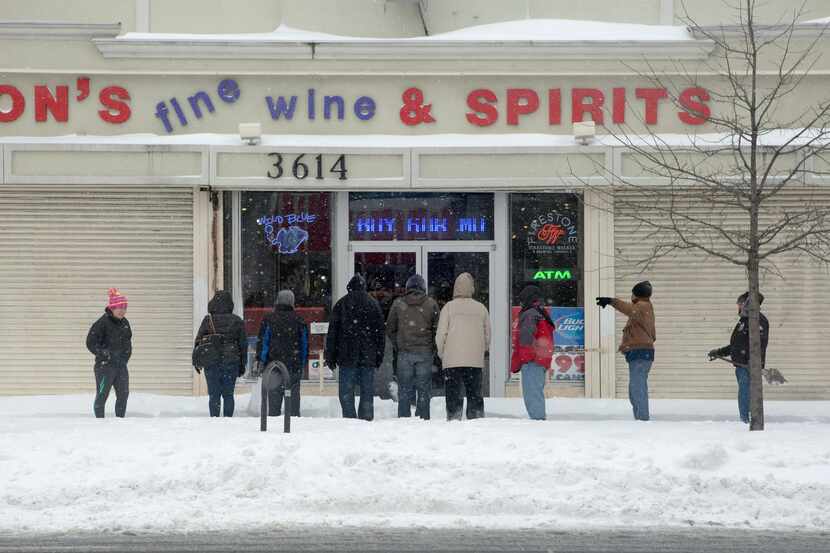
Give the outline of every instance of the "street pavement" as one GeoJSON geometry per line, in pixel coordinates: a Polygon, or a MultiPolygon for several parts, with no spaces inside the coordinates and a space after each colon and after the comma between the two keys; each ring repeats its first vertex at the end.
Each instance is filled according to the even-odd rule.
{"type": "Polygon", "coordinates": [[[763,552],[786,553],[830,553],[830,532],[781,532],[711,528],[566,531],[544,530],[426,529],[421,528],[393,529],[384,528],[292,527],[247,532],[174,534],[132,533],[106,535],[98,533],[0,536],[0,553],[62,553],[66,552],[117,553],[145,552],[154,553],[204,553],[325,552],[348,553],[393,552],[409,553],[425,551],[447,553],[495,552],[578,553],[641,553],[650,552],[683,553],[754,553],[763,552]]]}

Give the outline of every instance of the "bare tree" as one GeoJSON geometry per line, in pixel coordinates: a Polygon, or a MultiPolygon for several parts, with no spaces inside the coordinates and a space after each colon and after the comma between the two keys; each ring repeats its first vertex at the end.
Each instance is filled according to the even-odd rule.
{"type": "Polygon", "coordinates": [[[782,207],[783,193],[796,187],[806,191],[805,180],[814,170],[815,160],[825,160],[830,149],[828,121],[830,97],[805,102],[807,81],[818,59],[825,35],[823,23],[799,23],[803,10],[795,10],[787,21],[763,26],[756,19],[757,0],[735,0],[736,24],[727,26],[702,26],[686,13],[686,22],[694,37],[710,41],[714,50],[703,64],[675,63],[671,78],[649,65],[637,72],[668,92],[670,100],[690,117],[705,119],[705,134],[668,137],[628,126],[607,130],[634,158],[644,179],[609,173],[609,186],[595,188],[613,197],[615,211],[633,219],[647,231],[654,246],[637,264],[644,270],[657,259],[679,251],[692,251],[745,268],[749,293],[751,430],[764,430],[759,291],[761,270],[777,271],[774,258],[795,251],[827,263],[830,259],[830,206],[811,201],[782,207]],[[679,91],[706,82],[707,103],[691,110],[679,91]]]}

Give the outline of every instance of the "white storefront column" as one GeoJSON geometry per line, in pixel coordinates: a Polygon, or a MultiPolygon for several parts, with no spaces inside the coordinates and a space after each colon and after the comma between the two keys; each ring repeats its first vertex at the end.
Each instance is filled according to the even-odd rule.
{"type": "Polygon", "coordinates": [[[510,269],[511,265],[510,252],[510,230],[508,193],[497,191],[494,195],[494,227],[495,249],[491,253],[490,265],[493,269],[492,275],[494,291],[490,303],[492,330],[490,357],[490,397],[505,397],[505,383],[509,366],[510,344],[510,269]]]}
{"type": "MultiPolygon", "coordinates": [[[[203,318],[207,312],[209,297],[210,269],[210,233],[212,226],[212,207],[210,199],[210,192],[195,189],[193,196],[193,333],[194,339],[203,318]]],[[[193,380],[193,395],[201,395],[206,392],[204,379],[194,373],[193,380]]]]}
{"type": "Polygon", "coordinates": [[[585,396],[589,398],[613,398],[615,394],[615,321],[613,309],[599,309],[595,304],[595,298],[599,296],[614,296],[614,226],[613,205],[610,195],[587,187],[584,193],[585,240],[584,247],[584,283],[586,371],[586,381],[585,396]]]}

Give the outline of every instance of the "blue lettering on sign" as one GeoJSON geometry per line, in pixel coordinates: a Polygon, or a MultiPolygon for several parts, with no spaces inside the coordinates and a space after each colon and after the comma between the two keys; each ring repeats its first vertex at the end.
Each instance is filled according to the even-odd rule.
{"type": "Polygon", "coordinates": [[[296,225],[299,224],[310,224],[318,220],[318,215],[304,212],[302,213],[278,214],[257,218],[256,223],[264,228],[266,240],[271,246],[277,247],[278,252],[282,254],[293,254],[299,251],[300,246],[308,240],[309,236],[308,231],[296,225]],[[287,223],[288,227],[280,226],[287,223]]]}
{"type": "MultiPolygon", "coordinates": [[[[404,219],[404,231],[408,234],[420,234],[449,233],[451,229],[450,220],[446,217],[409,217],[404,219]]],[[[397,232],[397,219],[393,217],[373,217],[359,217],[354,220],[354,228],[358,234],[393,234],[397,232]]],[[[487,219],[478,217],[458,218],[452,228],[456,234],[479,234],[487,232],[487,219]]]]}
{"type": "MultiPolygon", "coordinates": [[[[198,90],[186,98],[186,103],[174,96],[156,103],[154,115],[167,133],[172,133],[177,123],[181,127],[188,127],[190,115],[197,120],[202,119],[206,113],[214,114],[221,104],[233,105],[242,97],[239,83],[233,79],[223,79],[218,83],[215,96],[204,90],[198,90]],[[213,102],[217,95],[220,102],[213,102]]],[[[320,95],[315,88],[308,88],[304,95],[265,95],[264,100],[272,121],[293,121],[295,117],[305,117],[310,121],[317,121],[319,112],[318,107],[322,109],[323,119],[327,121],[344,121],[348,112],[346,100],[342,95],[320,95]]],[[[369,96],[359,96],[351,104],[352,111],[356,120],[369,121],[375,117],[378,108],[375,99],[369,96]]]]}

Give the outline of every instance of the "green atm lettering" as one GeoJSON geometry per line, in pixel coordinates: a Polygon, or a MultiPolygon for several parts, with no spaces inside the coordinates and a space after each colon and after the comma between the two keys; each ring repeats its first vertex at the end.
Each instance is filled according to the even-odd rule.
{"type": "Polygon", "coordinates": [[[572,279],[572,274],[570,270],[538,270],[534,275],[533,280],[568,280],[572,279]]]}

